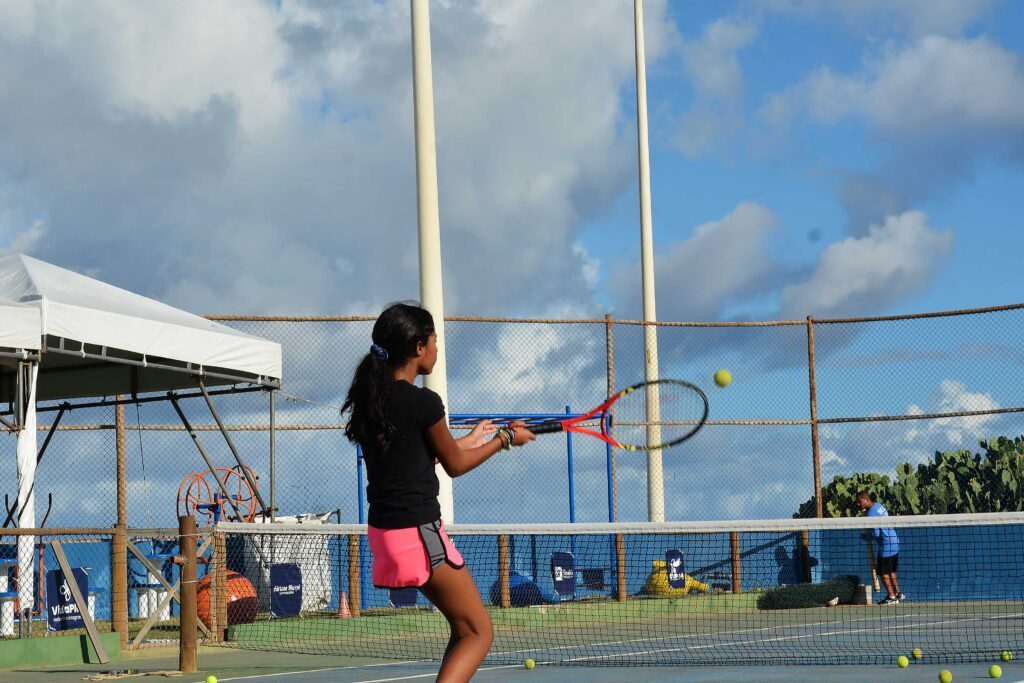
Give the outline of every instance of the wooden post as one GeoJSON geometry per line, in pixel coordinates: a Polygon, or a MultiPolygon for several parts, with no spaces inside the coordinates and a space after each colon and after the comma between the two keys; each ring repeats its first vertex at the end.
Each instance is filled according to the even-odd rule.
{"type": "Polygon", "coordinates": [[[348,593],[350,613],[352,617],[359,617],[361,608],[361,576],[360,553],[360,537],[356,534],[348,535],[349,565],[349,589],[348,593]]]}
{"type": "Polygon", "coordinates": [[[228,626],[227,611],[227,587],[226,578],[227,568],[226,535],[220,531],[214,531],[213,552],[209,571],[212,572],[210,606],[211,631],[214,642],[223,642],[226,637],[226,631],[228,626]]]}
{"type": "Polygon", "coordinates": [[[741,558],[740,549],[739,532],[735,531],[730,532],[731,560],[732,578],[732,592],[739,595],[742,591],[741,570],[741,558]]]}
{"type": "Polygon", "coordinates": [[[823,518],[823,510],[818,423],[816,392],[816,376],[815,357],[814,328],[812,316],[807,316],[807,326],[810,410],[814,489],[814,494],[816,502],[816,517],[823,518]]]}
{"type": "MultiPolygon", "coordinates": [[[[124,405],[120,403],[115,407],[116,482],[116,520],[111,549],[111,593],[112,629],[119,634],[122,649],[126,647],[128,640],[127,554],[127,504],[125,426],[124,405]]],[[[123,396],[118,394],[117,399],[122,400],[123,396]]]]}
{"type": "Polygon", "coordinates": [[[197,528],[195,517],[182,515],[179,519],[179,548],[182,559],[181,570],[180,633],[179,670],[184,673],[196,672],[197,634],[197,600],[196,587],[197,579],[196,548],[197,528]]]}
{"type": "Polygon", "coordinates": [[[626,576],[626,564],[627,560],[626,555],[624,534],[619,533],[615,535],[616,555],[616,599],[619,601],[624,601],[628,598],[626,576]]]}
{"type": "Polygon", "coordinates": [[[800,532],[800,558],[803,583],[812,583],[809,542],[809,533],[806,529],[800,532]]]}
{"type": "Polygon", "coordinates": [[[511,602],[510,595],[510,568],[509,545],[508,536],[503,534],[498,536],[498,567],[500,591],[500,603],[501,607],[506,608],[510,607],[511,602]]]}

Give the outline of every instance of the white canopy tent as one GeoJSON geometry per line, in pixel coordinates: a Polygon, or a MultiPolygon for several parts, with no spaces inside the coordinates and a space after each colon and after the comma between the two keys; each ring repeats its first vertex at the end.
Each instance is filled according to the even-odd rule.
{"type": "MultiPolygon", "coordinates": [[[[36,438],[37,401],[104,396],[100,406],[117,403],[106,399],[123,393],[137,400],[142,393],[199,388],[220,425],[206,386],[247,385],[250,390],[272,390],[280,387],[283,354],[279,344],[238,331],[162,303],[24,255],[0,256],[0,402],[8,402],[18,434],[18,489],[17,526],[30,529],[36,525],[34,497],[35,469],[38,460],[36,438]]],[[[20,571],[19,598],[22,611],[33,606],[32,555],[35,537],[20,536],[18,550],[20,571]]],[[[240,465],[242,461],[223,427],[222,432],[240,465]]],[[[172,394],[171,399],[184,422],[185,418],[172,394]]],[[[193,433],[202,456],[209,459],[193,433]]]]}
{"type": "Polygon", "coordinates": [[[191,376],[203,375],[207,386],[247,382],[272,388],[279,386],[282,366],[281,346],[91,278],[24,255],[0,256],[0,298],[29,305],[38,309],[43,340],[39,400],[138,393],[196,386],[191,376]]]}
{"type": "Polygon", "coordinates": [[[40,312],[36,307],[0,299],[0,352],[3,358],[25,359],[38,353],[41,341],[41,333],[40,312]]]}

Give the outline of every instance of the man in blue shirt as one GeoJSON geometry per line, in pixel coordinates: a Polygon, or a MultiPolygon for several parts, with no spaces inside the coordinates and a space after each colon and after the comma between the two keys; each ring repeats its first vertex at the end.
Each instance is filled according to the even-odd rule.
{"type": "MultiPolygon", "coordinates": [[[[887,591],[887,596],[878,604],[885,605],[895,605],[904,601],[905,597],[898,587],[897,572],[899,561],[899,541],[895,529],[890,527],[874,527],[862,536],[875,542],[876,570],[882,581],[887,591]]],[[[880,503],[876,502],[875,496],[867,490],[863,490],[857,493],[856,501],[859,508],[867,511],[867,517],[887,517],[888,513],[885,507],[880,503]]]]}

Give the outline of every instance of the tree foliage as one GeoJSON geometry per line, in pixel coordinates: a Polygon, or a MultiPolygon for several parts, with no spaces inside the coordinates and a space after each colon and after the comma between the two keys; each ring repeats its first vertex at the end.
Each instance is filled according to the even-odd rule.
{"type": "MultiPolygon", "coordinates": [[[[1024,436],[1011,439],[1003,436],[979,442],[982,453],[973,453],[967,450],[936,452],[933,460],[916,465],[905,463],[897,464],[895,479],[876,473],[856,473],[851,476],[837,476],[822,489],[824,517],[845,517],[860,514],[854,498],[861,489],[872,491],[892,515],[1017,511],[1024,510],[1024,436]]],[[[812,498],[801,505],[794,517],[814,517],[817,499],[812,498]]]]}

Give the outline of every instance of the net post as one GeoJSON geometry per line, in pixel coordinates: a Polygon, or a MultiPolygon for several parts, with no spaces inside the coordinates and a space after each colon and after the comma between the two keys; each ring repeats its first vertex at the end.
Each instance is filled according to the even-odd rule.
{"type": "MultiPolygon", "coordinates": [[[[127,549],[127,500],[125,424],[124,405],[120,403],[115,407],[116,489],[116,520],[111,549],[111,591],[112,629],[119,634],[121,648],[125,649],[128,643],[127,549]]],[[[122,400],[124,395],[118,395],[117,400],[122,400]]]]}
{"type": "Polygon", "coordinates": [[[816,375],[814,329],[813,317],[808,315],[806,321],[808,353],[810,415],[811,429],[814,490],[814,494],[816,505],[816,517],[823,518],[823,510],[820,457],[816,388],[816,375]]]}
{"type": "Polygon", "coordinates": [[[209,565],[210,579],[210,608],[209,612],[211,637],[214,643],[224,642],[227,625],[226,610],[227,601],[226,594],[226,541],[225,534],[218,530],[214,530],[212,557],[209,565]]]}
{"type": "Polygon", "coordinates": [[[803,529],[800,533],[800,557],[802,581],[805,583],[812,583],[810,556],[809,541],[809,532],[803,529]]]}
{"type": "Polygon", "coordinates": [[[510,591],[510,569],[509,546],[508,536],[504,534],[498,536],[498,568],[500,587],[500,607],[507,608],[511,606],[510,591]]]}
{"type": "Polygon", "coordinates": [[[627,563],[624,534],[619,533],[615,535],[616,555],[616,599],[621,602],[626,601],[627,597],[626,568],[627,563]]]}
{"type": "Polygon", "coordinates": [[[198,636],[197,632],[196,557],[196,547],[197,525],[194,517],[188,515],[179,517],[179,547],[182,558],[180,593],[180,632],[179,671],[189,673],[197,671],[196,659],[198,636]]]}
{"type": "Polygon", "coordinates": [[[733,594],[741,594],[741,560],[739,536],[739,531],[732,531],[730,534],[732,589],[733,594]]]}
{"type": "Polygon", "coordinates": [[[360,539],[358,535],[351,533],[348,537],[348,557],[349,561],[348,574],[349,592],[348,590],[349,608],[352,617],[359,617],[361,606],[361,575],[360,552],[360,539]]]}

